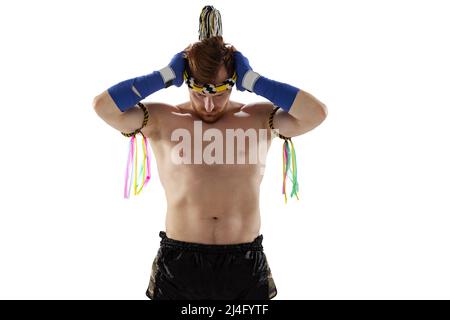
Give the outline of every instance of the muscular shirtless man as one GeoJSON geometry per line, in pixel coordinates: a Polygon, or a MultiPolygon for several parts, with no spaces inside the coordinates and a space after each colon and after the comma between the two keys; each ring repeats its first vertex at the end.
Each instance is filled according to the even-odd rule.
{"type": "Polygon", "coordinates": [[[142,125],[144,114],[136,104],[152,93],[171,85],[181,86],[186,78],[189,92],[189,101],[176,105],[147,102],[143,104],[149,115],[149,121],[141,131],[149,139],[156,158],[159,176],[166,195],[167,205],[165,232],[160,231],[161,245],[153,263],[150,281],[146,294],[151,299],[272,299],[277,292],[262,246],[262,237],[259,233],[260,227],[259,187],[263,177],[263,159],[252,163],[248,156],[263,143],[268,144],[261,158],[265,157],[273,136],[268,125],[268,119],[275,105],[281,107],[273,116],[273,127],[286,137],[298,136],[317,127],[327,116],[326,106],[307,92],[286,84],[267,79],[253,71],[246,57],[240,52],[224,43],[222,37],[212,37],[195,43],[173,57],[169,65],[165,68],[147,75],[121,82],[95,97],[93,104],[96,113],[107,123],[121,132],[131,132],[142,125]],[[245,143],[244,149],[226,148],[228,141],[222,143],[223,150],[214,150],[221,153],[220,160],[212,163],[202,159],[195,161],[195,154],[203,155],[210,142],[202,136],[210,128],[227,140],[227,129],[235,133],[254,129],[258,138],[256,144],[245,143]],[[245,104],[230,100],[234,74],[237,90],[249,91],[265,97],[271,102],[245,104]],[[179,148],[180,136],[175,134],[179,129],[193,139],[187,148],[179,148]],[[245,164],[235,159],[240,155],[245,157],[245,164]],[[217,90],[223,82],[227,83],[226,89],[217,90]],[[201,143],[193,143],[199,133],[201,143]],[[185,161],[174,161],[174,151],[176,156],[185,161]],[[225,160],[232,152],[231,161],[225,160]],[[183,78],[185,70],[188,77],[183,78]]]}

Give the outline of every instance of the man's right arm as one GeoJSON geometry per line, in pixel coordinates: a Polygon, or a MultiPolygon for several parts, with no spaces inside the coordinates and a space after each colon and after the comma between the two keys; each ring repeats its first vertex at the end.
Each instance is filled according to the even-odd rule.
{"type": "MultiPolygon", "coordinates": [[[[144,112],[139,107],[135,106],[124,112],[120,111],[107,90],[94,98],[93,107],[98,116],[104,120],[107,124],[121,132],[128,133],[133,132],[142,126],[144,119],[144,112]]],[[[157,107],[158,103],[143,103],[149,114],[149,118],[146,127],[141,130],[147,135],[151,135],[151,132],[156,132],[158,129],[157,111],[159,108],[157,107]]]]}
{"type": "MultiPolygon", "coordinates": [[[[125,133],[130,133],[141,127],[144,117],[144,113],[136,105],[148,96],[157,91],[172,85],[179,87],[183,84],[183,73],[185,69],[185,52],[181,51],[174,56],[167,67],[149,74],[122,81],[109,88],[94,98],[92,105],[97,114],[107,123],[118,130],[125,133]]],[[[148,112],[148,107],[152,108],[154,104],[147,104],[146,107],[148,112]]],[[[151,122],[152,117],[150,113],[148,122],[151,122]]],[[[155,123],[151,130],[155,129],[155,123]]]]}

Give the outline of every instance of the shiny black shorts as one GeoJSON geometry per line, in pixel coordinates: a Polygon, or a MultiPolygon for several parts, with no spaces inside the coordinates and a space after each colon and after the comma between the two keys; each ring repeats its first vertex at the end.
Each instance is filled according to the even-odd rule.
{"type": "Polygon", "coordinates": [[[147,297],[153,300],[241,300],[249,299],[256,300],[268,300],[276,296],[277,292],[266,257],[264,253],[262,244],[263,236],[259,235],[253,242],[239,244],[219,245],[200,244],[180,241],[168,238],[165,232],[161,231],[159,235],[162,239],[156,256],[153,262],[149,284],[146,293],[147,297]]]}

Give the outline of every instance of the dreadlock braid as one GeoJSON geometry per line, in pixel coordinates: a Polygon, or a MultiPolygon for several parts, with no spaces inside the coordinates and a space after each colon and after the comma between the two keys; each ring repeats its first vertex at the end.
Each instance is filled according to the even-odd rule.
{"type": "Polygon", "coordinates": [[[203,7],[199,20],[199,40],[201,41],[208,38],[216,36],[222,36],[222,25],[220,12],[212,6],[207,6],[203,7]]]}

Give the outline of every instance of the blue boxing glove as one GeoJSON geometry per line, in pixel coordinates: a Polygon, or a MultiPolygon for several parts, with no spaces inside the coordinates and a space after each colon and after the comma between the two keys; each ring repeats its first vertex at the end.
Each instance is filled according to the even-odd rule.
{"type": "Polygon", "coordinates": [[[283,83],[268,79],[253,71],[249,64],[248,60],[240,51],[234,51],[234,55],[235,67],[238,79],[236,84],[239,91],[247,91],[256,93],[256,94],[264,97],[287,112],[289,111],[300,89],[285,83],[283,83]]]}
{"type": "Polygon", "coordinates": [[[139,102],[151,94],[164,88],[170,87],[172,85],[179,87],[183,84],[183,75],[185,67],[185,60],[184,51],[181,51],[173,57],[168,66],[158,71],[154,71],[153,73],[123,81],[109,88],[108,92],[119,109],[123,112],[135,106],[139,102]]]}

